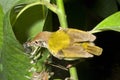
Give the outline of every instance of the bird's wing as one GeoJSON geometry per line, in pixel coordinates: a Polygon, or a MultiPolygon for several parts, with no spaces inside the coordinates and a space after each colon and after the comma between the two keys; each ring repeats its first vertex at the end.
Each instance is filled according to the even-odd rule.
{"type": "Polygon", "coordinates": [[[88,41],[93,42],[96,38],[92,33],[85,31],[74,29],[70,28],[67,28],[63,29],[59,29],[65,31],[71,38],[73,42],[84,42],[88,41]]]}
{"type": "Polygon", "coordinates": [[[73,46],[69,46],[68,48],[63,49],[59,52],[58,53],[59,56],[63,57],[63,59],[70,60],[72,60],[80,58],[86,58],[93,57],[93,55],[87,52],[82,46],[78,45],[71,45],[73,46]]]}

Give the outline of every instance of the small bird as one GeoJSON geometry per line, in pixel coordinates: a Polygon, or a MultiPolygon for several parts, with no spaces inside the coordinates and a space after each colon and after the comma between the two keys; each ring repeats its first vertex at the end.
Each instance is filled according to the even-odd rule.
{"type": "Polygon", "coordinates": [[[96,38],[92,33],[86,31],[70,28],[60,28],[60,29],[54,32],[52,32],[44,31],[37,34],[31,41],[27,42],[27,45],[28,47],[33,46],[44,47],[48,49],[53,56],[59,59],[70,60],[75,60],[81,58],[89,58],[94,56],[94,55],[98,56],[101,55],[103,50],[99,47],[94,44],[94,42],[96,38]]]}

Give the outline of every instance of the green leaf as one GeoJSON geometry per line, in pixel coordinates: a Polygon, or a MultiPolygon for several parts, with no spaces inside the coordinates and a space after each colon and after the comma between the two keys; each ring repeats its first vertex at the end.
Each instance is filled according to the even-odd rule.
{"type": "Polygon", "coordinates": [[[28,40],[27,39],[31,38],[30,39],[40,32],[43,31],[44,24],[45,24],[48,13],[48,9],[44,6],[43,6],[36,2],[37,3],[33,3],[29,4],[26,6],[18,13],[21,13],[17,15],[16,23],[13,25],[13,27],[15,34],[16,35],[18,40],[22,43],[23,43],[28,40]],[[20,34],[22,33],[23,35],[20,34]]]}
{"type": "Polygon", "coordinates": [[[0,73],[2,70],[1,57],[1,51],[3,43],[3,19],[4,13],[3,13],[1,5],[0,6],[0,73]]]}
{"type": "Polygon", "coordinates": [[[13,5],[16,5],[14,4],[20,0],[0,0],[0,3],[2,6],[4,13],[8,12],[13,5]]]}
{"type": "MultiPolygon", "coordinates": [[[[11,12],[13,8],[13,6],[14,6],[21,3],[26,4],[27,0],[15,0],[17,1],[9,0],[1,0],[0,3],[1,5],[2,3],[3,12],[0,6],[0,80],[27,80],[29,79],[25,77],[28,76],[29,76],[30,73],[28,71],[31,67],[30,61],[28,56],[26,56],[26,54],[23,49],[23,46],[18,42],[22,42],[17,38],[23,38],[25,42],[25,37],[19,37],[19,36],[27,34],[27,38],[33,35],[37,32],[36,30],[40,31],[42,30],[40,29],[44,26],[47,14],[47,9],[43,10],[42,11],[40,7],[44,8],[43,7],[39,5],[35,5],[34,8],[39,6],[38,11],[39,13],[36,14],[37,16],[32,16],[32,15],[28,17],[27,21],[29,22],[27,23],[31,23],[28,21],[32,18],[30,17],[37,17],[40,19],[34,21],[34,23],[28,26],[29,25],[24,24],[24,26],[22,25],[20,17],[22,16],[23,20],[24,23],[26,19],[25,18],[32,13],[36,13],[35,12],[27,11],[29,12],[28,14],[23,16],[23,14],[22,14],[18,17],[16,23],[15,21],[14,28],[11,23],[10,18],[12,18],[12,16],[17,17],[12,14],[11,16],[11,12]],[[24,30],[19,34],[15,34],[17,33],[13,32],[13,28],[15,31],[15,27],[17,32],[24,30]],[[43,14],[43,12],[45,16],[44,17],[42,16],[38,17],[38,15],[39,15],[43,14]],[[27,31],[25,32],[24,33],[25,26],[27,26],[27,31]],[[19,23],[19,27],[18,25],[15,25],[19,23]],[[38,27],[37,28],[36,27],[36,23],[38,27]],[[9,5],[6,3],[10,3],[9,5]],[[35,27],[36,29],[34,31],[35,27]],[[3,14],[4,11],[4,16],[3,14]],[[40,12],[39,11],[40,9],[40,12]]],[[[28,0],[28,2],[30,1],[34,1],[32,0],[28,0]]],[[[32,8],[34,7],[31,7],[28,9],[32,8]]],[[[23,13],[26,12],[25,10],[23,13]]],[[[37,0],[33,0],[35,1],[37,0]]]]}
{"type": "Polygon", "coordinates": [[[2,5],[3,11],[5,13],[6,13],[15,5],[19,3],[19,4],[26,3],[24,4],[28,3],[31,3],[36,1],[40,1],[38,0],[0,0],[0,4],[2,5]]]}
{"type": "Polygon", "coordinates": [[[3,19],[4,13],[3,13],[1,5],[0,6],[0,50],[1,50],[3,42],[3,19]]]}
{"type": "Polygon", "coordinates": [[[26,80],[28,79],[24,76],[27,76],[29,68],[30,68],[29,60],[27,56],[24,53],[22,47],[16,39],[12,30],[12,28],[10,22],[9,15],[11,14],[7,13],[4,17],[4,22],[3,26],[4,28],[2,32],[4,33],[3,38],[3,42],[4,40],[1,52],[1,63],[3,67],[3,69],[0,75],[2,80],[17,80],[15,79],[20,80],[26,80]]]}
{"type": "Polygon", "coordinates": [[[106,18],[101,22],[92,30],[90,31],[93,33],[100,32],[108,30],[112,30],[120,32],[120,11],[118,12],[117,12],[106,18]]]}

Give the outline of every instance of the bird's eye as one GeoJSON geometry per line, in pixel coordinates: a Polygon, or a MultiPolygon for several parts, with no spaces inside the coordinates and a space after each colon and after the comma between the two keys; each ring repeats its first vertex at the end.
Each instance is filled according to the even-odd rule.
{"type": "Polygon", "coordinates": [[[35,41],[35,44],[38,44],[38,41],[35,41]]]}

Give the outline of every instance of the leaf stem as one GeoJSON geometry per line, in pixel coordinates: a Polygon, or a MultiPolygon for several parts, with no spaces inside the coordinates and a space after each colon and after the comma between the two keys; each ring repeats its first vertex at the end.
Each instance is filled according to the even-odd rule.
{"type": "Polygon", "coordinates": [[[78,80],[78,77],[76,67],[72,67],[70,68],[69,69],[70,75],[73,80],[78,80]]]}
{"type": "Polygon", "coordinates": [[[58,9],[58,10],[57,14],[59,19],[60,25],[61,27],[65,28],[69,27],[68,26],[66,18],[66,14],[65,13],[63,0],[56,0],[57,5],[58,9]]]}
{"type": "Polygon", "coordinates": [[[27,9],[33,6],[38,5],[44,5],[53,12],[57,14],[57,7],[56,6],[51,4],[47,1],[41,1],[33,3],[32,3],[24,7],[18,14],[16,18],[17,18],[27,9]]]}

